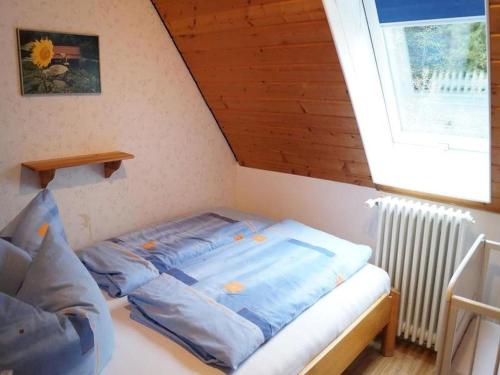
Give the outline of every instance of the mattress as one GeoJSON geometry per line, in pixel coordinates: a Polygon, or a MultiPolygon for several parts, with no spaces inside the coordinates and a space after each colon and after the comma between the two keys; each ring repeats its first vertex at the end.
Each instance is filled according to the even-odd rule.
{"type": "MultiPolygon", "coordinates": [[[[238,368],[235,374],[296,374],[351,324],[371,305],[381,296],[390,291],[390,280],[386,272],[379,268],[368,264],[345,282],[326,295],[287,326],[258,350],[238,368]]],[[[111,313],[115,331],[116,348],[111,361],[103,374],[176,374],[180,375],[203,374],[224,374],[221,370],[206,365],[192,354],[168,338],[130,319],[130,308],[126,298],[112,299],[106,296],[111,313]]]]}

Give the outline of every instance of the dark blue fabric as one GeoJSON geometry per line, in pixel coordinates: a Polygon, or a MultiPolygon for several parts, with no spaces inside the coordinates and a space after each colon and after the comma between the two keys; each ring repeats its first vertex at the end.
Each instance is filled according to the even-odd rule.
{"type": "Polygon", "coordinates": [[[260,317],[256,314],[247,308],[244,308],[239,311],[238,310],[238,314],[251,322],[260,328],[266,341],[270,339],[272,336],[272,328],[270,324],[264,319],[260,317]]]}
{"type": "Polygon", "coordinates": [[[165,272],[174,277],[178,280],[189,286],[195,284],[198,280],[188,275],[182,271],[176,268],[174,268],[167,271],[165,272]]]}
{"type": "Polygon", "coordinates": [[[413,0],[375,0],[380,24],[381,23],[401,22],[410,21],[425,20],[479,16],[485,16],[485,5],[484,0],[421,0],[417,1],[413,0]]]}
{"type": "Polygon", "coordinates": [[[68,315],[68,317],[78,335],[80,339],[80,343],[81,353],[85,354],[89,351],[94,347],[94,336],[92,328],[89,320],[85,316],[75,315],[68,315]]]}

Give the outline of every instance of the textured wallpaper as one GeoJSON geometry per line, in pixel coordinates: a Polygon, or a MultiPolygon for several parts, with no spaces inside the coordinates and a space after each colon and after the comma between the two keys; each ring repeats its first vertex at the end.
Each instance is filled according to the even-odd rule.
{"type": "Polygon", "coordinates": [[[180,214],[203,207],[233,204],[236,162],[189,73],[149,0],[0,0],[0,199],[0,229],[39,191],[37,176],[29,170],[21,169],[20,162],[78,154],[121,150],[135,154],[136,159],[124,161],[121,168],[109,179],[103,179],[102,166],[98,165],[59,170],[49,186],[57,199],[71,244],[76,248],[180,214]],[[24,28],[100,35],[100,50],[102,95],[90,95],[21,97],[20,90],[16,35],[16,27],[24,28]]]}

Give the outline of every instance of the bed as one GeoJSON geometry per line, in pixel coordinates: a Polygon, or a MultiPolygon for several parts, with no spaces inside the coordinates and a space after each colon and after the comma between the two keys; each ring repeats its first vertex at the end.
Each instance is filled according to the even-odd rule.
{"type": "MultiPolygon", "coordinates": [[[[132,313],[136,307],[133,299],[117,298],[107,298],[114,324],[117,346],[112,360],[105,372],[106,374],[131,373],[151,373],[202,374],[233,372],[239,374],[264,373],[268,374],[327,373],[332,374],[341,373],[377,334],[383,333],[382,355],[391,356],[394,349],[399,299],[398,293],[390,288],[390,282],[387,273],[377,267],[367,264],[320,299],[299,315],[256,351],[234,371],[209,366],[174,341],[138,322],[130,319],[132,301],[132,313]]],[[[301,232],[294,228],[302,228],[299,223],[272,227],[289,230],[295,241],[311,240],[311,232],[318,238],[317,243],[321,243],[321,236],[331,236],[310,228],[301,232]]],[[[334,243],[339,248],[351,243],[335,238],[334,243]]],[[[263,231],[266,235],[254,240],[259,243],[262,237],[268,239],[272,238],[272,231],[263,231]]],[[[155,282],[162,277],[158,277],[151,282],[155,282]]]]}
{"type": "MultiPolygon", "coordinates": [[[[390,319],[390,305],[394,296],[390,294],[389,288],[390,282],[387,274],[378,267],[367,265],[355,275],[330,293],[297,318],[254,354],[237,370],[236,374],[281,374],[312,373],[339,373],[345,368],[390,319]],[[323,351],[325,348],[341,355],[335,354],[331,361],[327,361],[328,353],[323,351]],[[336,337],[341,339],[335,343],[336,337]],[[341,304],[341,309],[335,308],[341,304]]],[[[126,297],[115,299],[106,295],[115,330],[116,346],[114,357],[104,373],[109,375],[129,373],[151,374],[155,373],[196,374],[222,374],[223,372],[203,363],[189,352],[168,338],[130,319],[130,309],[126,297]]],[[[386,354],[391,349],[386,346],[386,354]]]]}

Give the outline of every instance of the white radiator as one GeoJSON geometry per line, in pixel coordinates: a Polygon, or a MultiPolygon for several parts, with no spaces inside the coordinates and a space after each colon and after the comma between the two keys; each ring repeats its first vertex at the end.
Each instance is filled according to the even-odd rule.
{"type": "Polygon", "coordinates": [[[390,275],[393,287],[401,292],[401,302],[398,329],[398,335],[429,348],[433,347],[436,341],[443,295],[450,279],[468,247],[468,238],[471,234],[470,225],[473,221],[471,213],[435,205],[391,197],[386,197],[368,201],[369,206],[377,205],[379,209],[379,224],[376,254],[376,265],[386,270],[390,275]]]}

